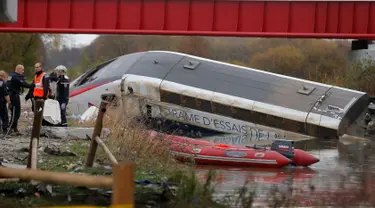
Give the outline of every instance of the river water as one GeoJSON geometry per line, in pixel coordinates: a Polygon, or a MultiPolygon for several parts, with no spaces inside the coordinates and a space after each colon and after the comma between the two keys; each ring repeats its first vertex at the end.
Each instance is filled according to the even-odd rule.
{"type": "MultiPolygon", "coordinates": [[[[364,203],[368,203],[375,204],[375,150],[375,143],[349,140],[340,140],[334,139],[330,140],[316,139],[293,139],[295,142],[295,147],[306,151],[320,159],[321,161],[308,167],[287,167],[279,169],[236,167],[210,166],[197,166],[197,171],[199,179],[203,182],[207,179],[209,170],[215,170],[216,174],[214,181],[216,194],[215,195],[216,199],[223,200],[227,196],[231,196],[230,200],[232,205],[234,204],[233,198],[238,197],[240,188],[247,188],[247,193],[254,193],[252,197],[239,197],[243,199],[254,199],[253,205],[258,205],[263,208],[266,204],[285,203],[289,202],[293,206],[299,205],[304,206],[333,205],[348,205],[357,206],[364,203]]],[[[261,138],[248,138],[236,135],[222,135],[204,138],[202,139],[218,143],[222,143],[240,145],[264,145],[271,144],[274,138],[265,137],[261,138]]]]}

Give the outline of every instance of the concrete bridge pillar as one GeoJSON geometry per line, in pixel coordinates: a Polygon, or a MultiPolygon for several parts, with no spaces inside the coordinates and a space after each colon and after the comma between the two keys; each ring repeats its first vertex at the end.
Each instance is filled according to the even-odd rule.
{"type": "Polygon", "coordinates": [[[0,23],[12,23],[17,22],[18,12],[18,0],[1,0],[0,3],[0,23]]]}
{"type": "Polygon", "coordinates": [[[375,60],[375,42],[372,40],[352,40],[351,47],[351,51],[349,52],[348,57],[349,63],[352,63],[353,61],[365,58],[370,58],[373,60],[375,60]]]}

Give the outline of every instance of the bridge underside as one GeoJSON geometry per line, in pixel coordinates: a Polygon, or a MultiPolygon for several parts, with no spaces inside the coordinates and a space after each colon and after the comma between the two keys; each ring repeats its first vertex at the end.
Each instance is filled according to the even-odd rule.
{"type": "MultiPolygon", "coordinates": [[[[14,23],[6,23],[0,24],[0,32],[28,32],[61,33],[130,34],[192,35],[225,36],[279,37],[330,38],[365,39],[375,39],[375,16],[372,11],[375,11],[375,2],[319,1],[248,1],[180,0],[18,0],[17,21],[14,23]]],[[[8,0],[7,2],[14,2],[17,0],[8,0]]],[[[7,9],[2,8],[3,12],[7,9]]]]}

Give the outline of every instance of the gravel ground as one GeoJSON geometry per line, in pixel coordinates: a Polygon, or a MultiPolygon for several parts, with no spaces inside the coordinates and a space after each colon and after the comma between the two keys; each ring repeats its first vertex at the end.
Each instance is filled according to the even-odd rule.
{"type": "MultiPolygon", "coordinates": [[[[6,162],[19,164],[27,162],[27,154],[28,156],[27,150],[29,146],[31,134],[27,130],[28,127],[32,126],[33,120],[33,114],[31,110],[31,101],[25,102],[24,96],[21,96],[21,115],[19,121],[19,131],[24,134],[21,136],[7,136],[6,138],[2,137],[0,140],[0,160],[6,162]]],[[[49,138],[41,137],[39,141],[39,149],[43,151],[46,146],[59,146],[62,141],[61,139],[53,139],[49,138]]],[[[9,114],[10,117],[10,111],[9,114]]]]}

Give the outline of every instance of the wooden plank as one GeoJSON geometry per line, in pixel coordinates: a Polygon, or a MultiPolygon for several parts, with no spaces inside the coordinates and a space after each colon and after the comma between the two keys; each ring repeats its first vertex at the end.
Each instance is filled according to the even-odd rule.
{"type": "Polygon", "coordinates": [[[117,160],[116,159],[105,144],[104,143],[99,137],[95,137],[96,142],[101,146],[106,154],[109,158],[113,165],[114,164],[118,164],[117,160]]]}
{"type": "Polygon", "coordinates": [[[101,134],[103,126],[103,121],[104,115],[106,111],[107,102],[103,101],[102,101],[99,108],[99,112],[97,117],[96,122],[93,133],[91,141],[90,148],[88,153],[86,162],[85,167],[92,167],[93,165],[97,149],[98,144],[95,139],[97,137],[101,134]]]}
{"type": "Polygon", "coordinates": [[[134,183],[132,179],[134,178],[134,164],[128,161],[125,161],[117,165],[114,166],[114,171],[113,175],[114,179],[112,199],[112,206],[117,207],[134,207],[134,183]]]}

